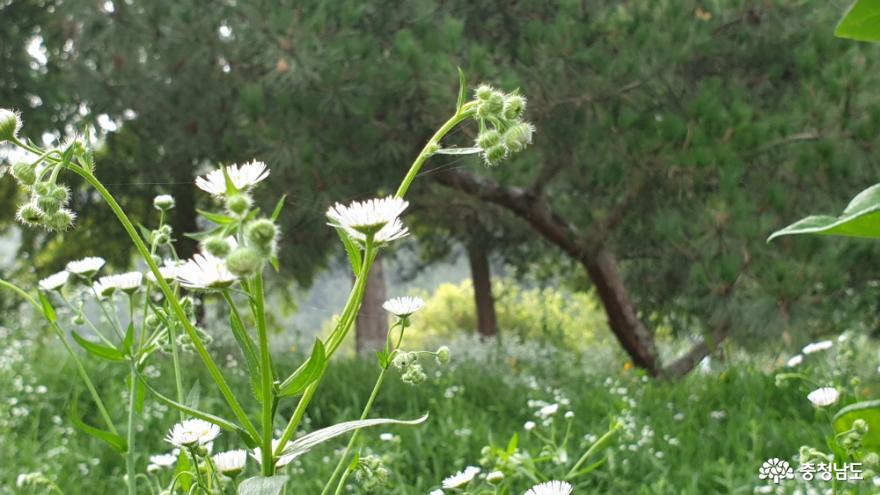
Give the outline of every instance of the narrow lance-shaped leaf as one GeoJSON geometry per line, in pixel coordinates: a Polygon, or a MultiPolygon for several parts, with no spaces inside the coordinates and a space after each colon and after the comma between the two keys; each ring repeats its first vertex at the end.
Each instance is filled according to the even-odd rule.
{"type": "Polygon", "coordinates": [[[231,224],[237,222],[237,219],[226,215],[211,212],[199,209],[196,210],[199,215],[212,222],[219,225],[226,225],[231,224]]]}
{"type": "Polygon", "coordinates": [[[287,195],[285,193],[278,201],[271,216],[271,220],[274,222],[279,218],[284,206],[287,195]]]}
{"type": "Polygon", "coordinates": [[[260,394],[261,387],[260,382],[260,367],[255,344],[241,322],[236,316],[236,312],[232,311],[230,317],[230,323],[233,335],[241,350],[248,370],[251,388],[256,399],[263,401],[260,394]]]}
{"type": "Polygon", "coordinates": [[[124,438],[119,435],[91,426],[85,423],[79,418],[77,410],[77,397],[74,397],[69,410],[68,418],[76,428],[93,437],[105,442],[121,453],[127,452],[127,444],[124,438]]]}
{"type": "Polygon", "coordinates": [[[291,460],[296,458],[307,452],[316,446],[322,443],[351,431],[373,426],[394,424],[405,425],[415,425],[420,424],[427,420],[429,414],[427,414],[417,419],[408,421],[404,420],[387,419],[381,418],[351,421],[341,423],[309,433],[287,444],[282,453],[282,457],[286,460],[291,460]]]}
{"type": "Polygon", "coordinates": [[[478,154],[482,152],[482,148],[476,147],[470,147],[458,148],[455,147],[451,148],[442,148],[434,151],[435,154],[454,155],[461,155],[478,154]]]}
{"type": "Polygon", "coordinates": [[[42,310],[45,317],[50,323],[54,323],[58,320],[54,309],[50,302],[41,291],[38,295],[42,310]]]}
{"type": "Polygon", "coordinates": [[[462,69],[458,67],[459,82],[460,84],[456,110],[459,112],[464,105],[467,100],[467,87],[465,75],[462,69]]]}
{"type": "Polygon", "coordinates": [[[71,336],[81,347],[94,356],[114,362],[119,362],[124,361],[125,357],[124,353],[115,348],[94,343],[84,338],[74,331],[71,331],[71,336]]]}
{"type": "Polygon", "coordinates": [[[316,339],[311,355],[306,363],[291,374],[279,387],[278,396],[289,396],[298,394],[320,377],[327,365],[326,352],[323,343],[318,339],[316,339]]]}
{"type": "Polygon", "coordinates": [[[336,227],[336,230],[339,236],[342,241],[351,264],[353,272],[356,276],[360,273],[362,261],[361,250],[349,236],[342,227],[336,227]]]}

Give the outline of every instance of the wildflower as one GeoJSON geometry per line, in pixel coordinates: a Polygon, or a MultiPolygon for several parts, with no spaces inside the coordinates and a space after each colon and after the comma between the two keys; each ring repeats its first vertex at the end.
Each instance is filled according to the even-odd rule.
{"type": "Polygon", "coordinates": [[[799,354],[792,357],[787,361],[786,365],[789,367],[794,367],[800,365],[803,361],[803,355],[799,354]]]}
{"type": "Polygon", "coordinates": [[[43,217],[43,226],[49,230],[56,231],[64,231],[71,227],[75,221],[77,215],[72,211],[66,208],[62,208],[50,214],[46,212],[43,217]]]}
{"type": "Polygon", "coordinates": [[[172,466],[177,462],[177,456],[173,454],[161,454],[159,455],[153,455],[149,457],[150,465],[154,465],[158,468],[164,468],[172,466]]]}
{"type": "Polygon", "coordinates": [[[802,354],[810,354],[821,351],[829,349],[833,346],[833,342],[829,340],[825,340],[817,342],[808,344],[802,350],[802,354]]]}
{"type": "Polygon", "coordinates": [[[399,441],[399,437],[398,436],[391,433],[381,433],[379,437],[381,441],[388,442],[394,442],[399,441]]]}
{"type": "Polygon", "coordinates": [[[240,277],[246,277],[254,274],[258,272],[262,266],[263,258],[260,253],[256,248],[247,246],[238,248],[229,253],[225,261],[225,264],[228,270],[234,275],[240,277]]]}
{"type": "Polygon", "coordinates": [[[572,485],[566,482],[554,480],[539,484],[534,486],[523,495],[570,495],[573,489],[572,485]]]}
{"type": "Polygon", "coordinates": [[[491,484],[496,485],[500,483],[504,478],[504,474],[500,471],[492,471],[486,475],[486,481],[491,484]]]}
{"type": "Polygon", "coordinates": [[[407,207],[409,203],[401,198],[393,197],[387,197],[368,200],[361,202],[356,201],[347,206],[337,203],[328,209],[326,214],[332,226],[342,228],[353,238],[360,241],[365,241],[368,236],[373,236],[376,242],[387,242],[405,236],[408,232],[399,221],[399,217],[407,207]]]}
{"type": "Polygon", "coordinates": [[[473,466],[467,466],[464,470],[459,472],[444,479],[441,485],[443,489],[452,489],[464,487],[474,479],[474,478],[481,470],[480,468],[473,466]]]}
{"type": "Polygon", "coordinates": [[[161,211],[165,211],[174,208],[175,204],[175,200],[173,196],[165,194],[155,196],[153,202],[153,206],[157,209],[161,211]]]}
{"type": "Polygon", "coordinates": [[[24,162],[14,164],[11,170],[13,177],[25,186],[32,186],[36,181],[36,167],[32,164],[24,162]]]}
{"type": "Polygon", "coordinates": [[[531,144],[535,128],[531,123],[521,122],[509,128],[504,134],[503,139],[504,144],[509,151],[515,153],[524,150],[527,146],[531,144]]]}
{"type": "Polygon", "coordinates": [[[258,248],[265,253],[275,252],[278,234],[278,230],[274,223],[268,219],[258,219],[248,224],[245,229],[245,236],[250,244],[258,248]]]}
{"type": "MultiPolygon", "coordinates": [[[[226,168],[226,172],[234,187],[238,190],[246,190],[265,179],[269,175],[269,171],[265,163],[255,160],[240,166],[236,164],[226,168]]],[[[217,197],[223,196],[227,193],[225,176],[222,169],[214,169],[203,177],[197,177],[195,183],[197,187],[217,197]]]]}
{"type": "Polygon", "coordinates": [[[833,404],[837,402],[839,398],[839,393],[834,387],[824,387],[812,391],[808,396],[809,401],[816,407],[825,407],[833,404]]]}
{"type": "Polygon", "coordinates": [[[533,421],[528,421],[524,423],[524,426],[523,426],[526,431],[530,431],[534,429],[536,427],[536,423],[533,421]]]}
{"type": "MultiPolygon", "coordinates": [[[[444,495],[444,492],[440,489],[435,489],[430,492],[429,495],[444,495]]],[[[879,477],[878,479],[880,479],[879,477]]]]}
{"type": "MultiPolygon", "coordinates": [[[[177,263],[167,259],[163,266],[159,266],[159,272],[163,279],[167,281],[171,281],[175,280],[177,272],[181,265],[177,263]]],[[[156,278],[152,271],[147,271],[146,276],[149,281],[153,283],[157,283],[156,278]]]]}
{"type": "Polygon", "coordinates": [[[217,258],[224,258],[228,255],[230,251],[238,246],[237,242],[234,237],[229,237],[225,238],[219,237],[212,237],[202,242],[201,248],[203,252],[207,253],[217,258]]]}
{"type": "Polygon", "coordinates": [[[718,410],[716,411],[712,411],[710,412],[710,416],[712,419],[721,420],[725,418],[726,416],[726,412],[722,410],[718,410]]]}
{"type": "Polygon", "coordinates": [[[188,419],[174,425],[165,438],[166,441],[178,447],[185,448],[189,448],[197,446],[204,446],[210,443],[219,435],[220,431],[219,427],[212,423],[199,419],[188,419]]]}
{"type": "Polygon", "coordinates": [[[204,290],[213,289],[219,289],[228,287],[237,280],[236,276],[232,274],[226,266],[225,261],[210,254],[197,254],[182,266],[178,267],[176,271],[175,276],[180,283],[185,287],[191,289],[200,289],[204,290]]]}
{"type": "Polygon", "coordinates": [[[93,286],[94,290],[99,296],[104,297],[110,296],[117,290],[132,294],[141,286],[143,277],[140,272],[130,272],[126,273],[101,277],[93,286]]]}
{"type": "Polygon", "coordinates": [[[575,417],[575,413],[572,411],[568,411],[564,414],[564,418],[569,420],[574,418],[575,417]]]}
{"type": "Polygon", "coordinates": [[[59,290],[67,283],[70,274],[66,271],[61,271],[39,281],[39,286],[42,290],[47,291],[59,290]]]}
{"type": "MultiPolygon", "coordinates": [[[[285,466],[295,459],[298,456],[294,454],[295,455],[283,455],[276,459],[275,464],[276,468],[285,466]]],[[[253,449],[250,455],[260,464],[262,464],[262,454],[260,446],[253,449]]],[[[273,452],[277,449],[280,439],[273,439],[272,444],[272,448],[273,452]]]]}
{"type": "Polygon", "coordinates": [[[450,350],[446,345],[439,347],[436,353],[436,358],[438,363],[442,365],[449,363],[450,359],[450,350]]]}
{"type": "Polygon", "coordinates": [[[246,465],[247,457],[247,452],[242,449],[237,449],[216,454],[212,458],[217,470],[230,477],[235,477],[243,471],[246,465]]]}
{"type": "Polygon", "coordinates": [[[28,226],[35,226],[41,224],[45,216],[43,212],[35,205],[31,203],[26,203],[19,207],[16,212],[16,219],[21,223],[28,226]]]}
{"type": "Polygon", "coordinates": [[[87,257],[80,260],[72,261],[66,265],[66,270],[71,273],[87,278],[89,278],[104,266],[105,260],[99,257],[87,257]]]}
{"type": "Polygon", "coordinates": [[[554,403],[543,407],[537,411],[536,415],[542,418],[546,418],[550,416],[555,415],[558,411],[559,405],[554,403]]]}
{"type": "Polygon", "coordinates": [[[21,128],[22,124],[20,114],[11,110],[0,108],[0,142],[16,139],[21,128]]]}
{"type": "Polygon", "coordinates": [[[400,318],[406,318],[424,307],[424,301],[418,297],[397,297],[399,298],[388,299],[383,305],[384,309],[389,312],[400,318]]]}

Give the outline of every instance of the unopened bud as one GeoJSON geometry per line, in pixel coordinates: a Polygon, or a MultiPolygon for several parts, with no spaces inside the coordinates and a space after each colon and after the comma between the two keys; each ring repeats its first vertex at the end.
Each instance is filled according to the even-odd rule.
{"type": "Polygon", "coordinates": [[[23,163],[16,163],[12,168],[12,174],[22,185],[29,186],[33,185],[36,180],[36,167],[32,164],[21,162],[23,163]]]}
{"type": "Polygon", "coordinates": [[[530,124],[522,122],[513,126],[506,131],[503,138],[505,146],[513,153],[521,151],[531,144],[534,131],[534,127],[530,124]]]}
{"type": "Polygon", "coordinates": [[[153,205],[157,210],[165,211],[174,208],[175,202],[173,196],[165,194],[155,196],[153,201],[153,205]]]}
{"type": "Polygon", "coordinates": [[[506,97],[504,101],[503,113],[505,118],[509,120],[514,120],[520,117],[525,110],[526,100],[523,96],[516,94],[511,94],[506,97]]]}
{"type": "Polygon", "coordinates": [[[505,476],[502,472],[498,471],[492,471],[486,475],[486,481],[493,485],[498,485],[503,481],[505,476]]]}
{"type": "Polygon", "coordinates": [[[8,109],[0,109],[0,142],[2,142],[17,139],[18,133],[21,127],[22,123],[18,113],[8,109]]]}
{"type": "Polygon", "coordinates": [[[208,253],[218,258],[225,258],[229,253],[231,248],[229,243],[226,239],[219,237],[212,237],[202,242],[202,249],[208,253]]]}
{"type": "Polygon", "coordinates": [[[500,144],[487,149],[486,148],[483,154],[483,158],[487,165],[496,165],[505,159],[507,155],[507,149],[504,145],[500,145],[500,144]]]}
{"type": "Polygon", "coordinates": [[[35,205],[30,202],[19,207],[16,214],[17,220],[24,224],[33,226],[42,223],[45,214],[35,205]]]}
{"type": "Polygon", "coordinates": [[[48,215],[51,215],[57,212],[61,206],[61,204],[54,196],[50,195],[46,195],[37,197],[37,206],[44,212],[48,215]]]}
{"type": "Polygon", "coordinates": [[[246,277],[255,274],[262,267],[263,257],[259,251],[251,247],[239,247],[227,255],[226,262],[227,267],[231,273],[239,277],[246,277]]]}
{"type": "Polygon", "coordinates": [[[275,241],[278,230],[272,221],[268,219],[260,219],[254,221],[247,225],[245,233],[246,237],[249,242],[262,250],[266,251],[270,250],[275,241]]]}
{"type": "Polygon", "coordinates": [[[450,359],[450,349],[446,346],[441,346],[436,352],[436,356],[438,363],[446,365],[445,364],[449,363],[450,359]]]}
{"type": "Polygon", "coordinates": [[[44,220],[44,225],[51,230],[60,231],[66,230],[72,226],[76,216],[72,211],[63,208],[51,214],[47,214],[44,220]]]}
{"type": "Polygon", "coordinates": [[[859,417],[858,419],[854,420],[852,424],[852,428],[858,433],[862,435],[866,434],[869,428],[867,422],[859,417]]]}
{"type": "Polygon", "coordinates": [[[489,129],[479,134],[476,141],[477,146],[484,150],[488,149],[499,144],[501,141],[501,134],[497,130],[493,129],[489,129]]]}
{"type": "Polygon", "coordinates": [[[475,91],[477,98],[481,100],[488,100],[492,95],[495,89],[486,84],[480,84],[475,91]]]}
{"type": "Polygon", "coordinates": [[[233,194],[226,198],[226,207],[227,211],[237,216],[241,216],[245,214],[251,206],[252,202],[251,198],[247,194],[237,193],[238,194],[233,194]]]}

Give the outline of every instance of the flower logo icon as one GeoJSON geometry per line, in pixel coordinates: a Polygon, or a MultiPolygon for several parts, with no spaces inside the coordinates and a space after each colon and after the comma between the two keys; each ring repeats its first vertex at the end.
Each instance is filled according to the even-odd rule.
{"type": "Polygon", "coordinates": [[[794,471],[787,461],[776,458],[771,458],[764,462],[759,470],[759,478],[763,480],[766,479],[775,484],[779,484],[786,479],[794,479],[794,471]]]}

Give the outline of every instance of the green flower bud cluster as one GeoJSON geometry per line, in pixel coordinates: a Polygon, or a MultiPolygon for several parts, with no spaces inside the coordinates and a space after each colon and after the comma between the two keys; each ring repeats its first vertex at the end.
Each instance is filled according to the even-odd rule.
{"type": "Polygon", "coordinates": [[[367,492],[375,491],[385,485],[388,481],[389,471],[384,465],[382,459],[374,455],[367,455],[359,459],[355,472],[355,481],[367,492]]]}
{"type": "MultiPolygon", "coordinates": [[[[58,185],[51,181],[32,183],[30,200],[26,203],[19,206],[16,215],[19,222],[31,226],[41,226],[51,231],[63,231],[71,227],[76,217],[75,213],[66,208],[70,195],[68,187],[64,185],[58,185]]],[[[21,184],[27,186],[24,181],[30,178],[29,166],[25,167],[19,164],[14,167],[14,174],[21,184]]],[[[36,180],[36,175],[34,171],[33,179],[36,180]]]]}
{"type": "Polygon", "coordinates": [[[231,215],[239,217],[244,217],[250,209],[253,203],[252,199],[246,192],[239,192],[227,196],[225,200],[225,205],[227,212],[231,215]]]}
{"type": "Polygon", "coordinates": [[[412,385],[417,385],[423,383],[427,378],[423,368],[418,362],[418,354],[413,352],[398,351],[392,361],[394,366],[402,371],[401,380],[405,383],[412,385]]]}
{"type": "Polygon", "coordinates": [[[438,363],[442,365],[448,364],[450,360],[450,351],[448,347],[444,345],[439,348],[438,349],[435,354],[438,363]]]}
{"type": "Polygon", "coordinates": [[[482,156],[487,165],[496,165],[511,155],[521,151],[531,144],[535,130],[534,126],[522,119],[526,106],[526,98],[515,92],[506,94],[487,85],[481,85],[476,89],[477,107],[476,117],[480,122],[481,131],[476,140],[476,145],[483,150],[482,156]]]}
{"type": "Polygon", "coordinates": [[[4,109],[0,108],[0,142],[10,141],[16,139],[17,139],[19,130],[21,129],[22,124],[20,116],[18,113],[8,109],[4,109]]]}
{"type": "Polygon", "coordinates": [[[271,220],[263,218],[251,221],[244,226],[244,236],[245,244],[230,250],[230,245],[225,239],[213,238],[206,241],[205,247],[208,252],[218,257],[225,257],[226,265],[230,272],[239,277],[247,277],[258,273],[262,268],[265,261],[276,255],[277,247],[278,227],[271,220]]]}
{"type": "Polygon", "coordinates": [[[173,232],[173,228],[169,225],[165,224],[151,232],[152,241],[154,241],[157,246],[170,245],[172,240],[171,236],[173,232]]]}

